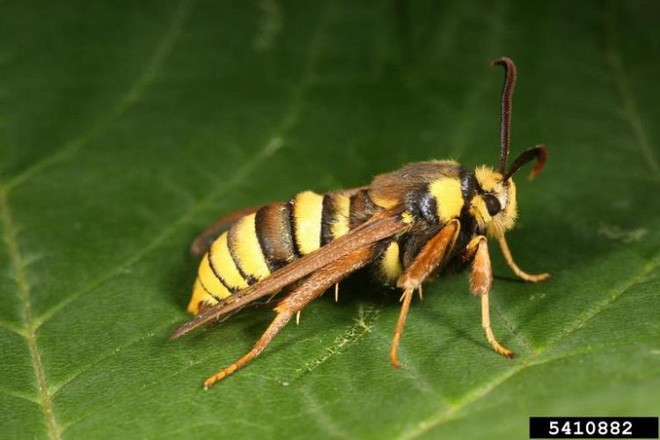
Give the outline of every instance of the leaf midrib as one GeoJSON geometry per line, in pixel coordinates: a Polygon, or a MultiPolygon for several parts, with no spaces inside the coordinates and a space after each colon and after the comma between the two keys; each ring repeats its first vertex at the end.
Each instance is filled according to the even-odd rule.
{"type": "Polygon", "coordinates": [[[53,412],[52,399],[38,346],[35,323],[33,317],[30,290],[25,271],[25,262],[20,252],[17,237],[17,233],[10,210],[7,191],[2,190],[0,194],[0,213],[3,229],[3,237],[14,273],[14,278],[17,286],[23,326],[24,331],[20,333],[25,339],[27,343],[33,369],[37,382],[37,389],[39,397],[37,401],[44,415],[49,438],[56,440],[61,439],[61,429],[53,412]]]}
{"type": "Polygon", "coordinates": [[[53,397],[60,387],[53,390],[49,387],[47,378],[39,349],[37,332],[43,321],[35,318],[32,308],[30,288],[26,272],[26,263],[20,252],[20,248],[9,202],[9,196],[11,191],[53,166],[69,158],[123,114],[141,97],[154,78],[154,72],[158,70],[170,52],[179,35],[186,17],[190,0],[181,0],[171,22],[163,36],[160,40],[141,74],[117,103],[109,112],[81,134],[58,149],[52,154],[29,167],[0,186],[0,219],[3,229],[3,238],[14,274],[14,278],[17,288],[21,314],[22,328],[11,327],[10,330],[18,334],[26,340],[37,385],[37,399],[32,399],[28,396],[20,396],[38,404],[43,414],[49,439],[60,440],[63,430],[58,422],[53,409],[53,397]]]}
{"type": "MultiPolygon", "coordinates": [[[[283,146],[285,137],[299,120],[304,108],[306,95],[313,83],[314,71],[322,45],[324,33],[327,27],[327,10],[321,18],[314,37],[310,43],[307,60],[303,74],[297,85],[292,91],[287,108],[282,118],[262,148],[235,173],[234,177],[221,187],[211,191],[191,209],[155,238],[130,257],[121,266],[111,270],[94,281],[77,293],[71,296],[39,317],[35,318],[30,314],[30,324],[34,332],[42,325],[70,304],[85,295],[99,285],[113,278],[124,269],[137,263],[152,250],[165,241],[180,227],[186,223],[212,200],[244,180],[261,164],[274,154],[283,146]]],[[[49,408],[51,405],[51,398],[65,386],[77,378],[82,372],[78,372],[61,383],[53,387],[53,391],[48,394],[49,408]]],[[[63,429],[57,426],[57,437],[50,436],[54,439],[59,439],[62,433],[81,421],[81,419],[65,425],[63,429]]],[[[36,170],[30,171],[30,175],[51,165],[53,155],[45,160],[45,166],[32,167],[36,170]]],[[[120,107],[127,106],[134,101],[128,97],[136,94],[129,92],[120,107]]],[[[68,147],[53,156],[58,158],[68,147]]],[[[97,134],[96,130],[92,128],[89,133],[97,134]]],[[[44,376],[44,389],[48,392],[44,376]]],[[[138,80],[132,90],[142,81],[138,80]]],[[[35,339],[35,349],[38,354],[35,339]]],[[[3,191],[8,192],[7,186],[3,191]]],[[[182,15],[181,11],[177,16],[182,15]]],[[[103,354],[101,358],[107,356],[103,354]]]]}

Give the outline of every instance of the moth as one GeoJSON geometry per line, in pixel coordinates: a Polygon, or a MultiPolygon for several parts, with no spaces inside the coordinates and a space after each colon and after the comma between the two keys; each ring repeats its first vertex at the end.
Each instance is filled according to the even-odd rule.
{"type": "Polygon", "coordinates": [[[171,338],[175,339],[206,323],[222,321],[245,307],[278,295],[283,296],[274,308],[275,318],[249,352],[205,381],[205,389],[236,371],[258,356],[286,324],[313,300],[360,268],[371,265],[383,281],[402,290],[401,307],[390,350],[390,361],[396,367],[400,366],[397,351],[413,296],[431,276],[471,268],[470,291],[481,298],[482,325],[489,343],[497,353],[510,358],[515,354],[498,342],[491,328],[489,312],[489,294],[492,282],[492,272],[488,246],[488,237],[498,242],[507,264],[518,277],[531,283],[545,280],[550,274],[530,274],[520,269],[514,261],[504,234],[514,226],[517,216],[516,187],[511,177],[524,165],[535,160],[530,179],[541,171],[548,153],[544,144],[526,150],[508,167],[512,97],[516,81],[516,66],[510,58],[502,57],[491,62],[504,68],[505,75],[501,99],[500,155],[497,171],[485,165],[471,170],[452,160],[434,160],[409,164],[396,171],[376,176],[369,185],[319,194],[306,190],[289,200],[240,210],[223,217],[201,234],[192,245],[192,252],[202,258],[188,308],[195,317],[174,331],[171,338]]]}

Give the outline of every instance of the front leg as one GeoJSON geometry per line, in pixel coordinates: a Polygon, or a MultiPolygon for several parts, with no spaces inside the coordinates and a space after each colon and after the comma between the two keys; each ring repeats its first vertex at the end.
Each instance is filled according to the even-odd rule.
{"type": "Polygon", "coordinates": [[[537,282],[550,278],[550,273],[533,274],[529,274],[519,268],[515,262],[513,258],[510,250],[503,233],[498,239],[501,250],[505,260],[507,264],[511,269],[514,273],[517,276],[523,280],[529,282],[537,282]]]}
{"type": "Polygon", "coordinates": [[[470,283],[471,292],[481,297],[482,325],[485,331],[488,341],[497,353],[510,358],[514,356],[513,352],[499,344],[494,335],[490,324],[489,301],[489,294],[492,283],[492,269],[488,249],[486,237],[482,236],[477,236],[470,241],[467,251],[469,255],[474,255],[470,283]]]}
{"type": "Polygon", "coordinates": [[[460,222],[455,219],[449,222],[434,236],[427,242],[411,263],[400,276],[397,281],[397,286],[405,290],[401,298],[402,305],[391,346],[390,357],[391,362],[394,367],[401,367],[398,358],[398,346],[405,324],[413,293],[415,289],[421,289],[422,284],[427,278],[446,258],[452,249],[458,236],[460,229],[460,222]]]}

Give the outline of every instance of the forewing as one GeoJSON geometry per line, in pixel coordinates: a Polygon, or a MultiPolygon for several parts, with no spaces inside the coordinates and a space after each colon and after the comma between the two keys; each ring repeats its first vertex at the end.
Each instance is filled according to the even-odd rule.
{"type": "Polygon", "coordinates": [[[290,263],[276,271],[268,277],[233,295],[196,316],[173,332],[170,339],[175,339],[208,322],[220,319],[257,300],[266,296],[274,294],[283,288],[322,268],[332,262],[356,250],[403,232],[409,228],[411,220],[408,216],[400,212],[382,211],[374,216],[368,221],[339,238],[313,252],[302,257],[290,263]]]}

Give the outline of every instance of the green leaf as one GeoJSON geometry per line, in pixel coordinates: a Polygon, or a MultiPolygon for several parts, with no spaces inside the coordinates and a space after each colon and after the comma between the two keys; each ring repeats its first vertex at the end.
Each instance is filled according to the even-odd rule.
{"type": "Polygon", "coordinates": [[[658,322],[660,279],[660,168],[659,164],[660,70],[657,2],[304,2],[181,2],[39,2],[4,2],[0,19],[0,222],[3,244],[0,249],[0,438],[41,438],[526,438],[529,415],[652,415],[660,412],[660,326],[658,322]],[[286,198],[305,189],[321,191],[367,184],[374,175],[420,159],[455,157],[468,167],[497,163],[501,72],[487,63],[505,54],[517,61],[519,77],[513,119],[513,155],[534,144],[547,143],[550,154],[546,169],[533,184],[518,177],[520,223],[508,238],[517,261],[525,270],[552,272],[550,281],[530,285],[516,281],[491,243],[496,279],[492,290],[493,328],[501,342],[519,354],[511,361],[492,352],[480,327],[479,302],[469,294],[465,273],[426,284],[423,301],[414,300],[401,347],[402,369],[392,369],[387,358],[399,306],[397,292],[359,280],[342,284],[338,304],[328,294],[305,309],[299,326],[289,325],[256,361],[205,393],[200,382],[247,351],[274,315],[263,308],[246,310],[222,325],[170,342],[167,335],[187,318],[185,309],[198,262],[186,252],[191,239],[218,216],[239,208],[286,198]]]}

